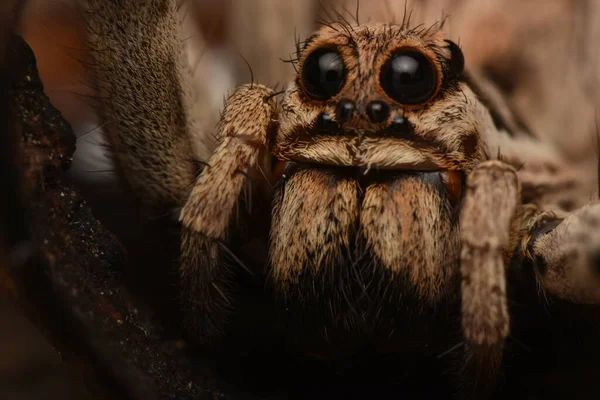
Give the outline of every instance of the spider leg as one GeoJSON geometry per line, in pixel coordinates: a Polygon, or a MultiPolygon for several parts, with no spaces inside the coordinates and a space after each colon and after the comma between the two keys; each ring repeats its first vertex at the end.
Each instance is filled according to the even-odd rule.
{"type": "Polygon", "coordinates": [[[182,33],[175,2],[167,0],[151,0],[139,3],[130,1],[108,2],[101,0],[78,0],[85,24],[87,57],[85,64],[89,69],[104,127],[120,174],[143,208],[145,217],[154,218],[181,207],[189,193],[190,184],[195,180],[199,169],[195,161],[196,155],[193,149],[193,137],[198,134],[197,125],[190,114],[192,103],[191,90],[193,86],[181,40],[182,33]]]}
{"type": "Polygon", "coordinates": [[[226,246],[230,225],[234,222],[238,203],[250,176],[256,174],[264,159],[270,160],[267,150],[269,134],[272,128],[276,110],[271,88],[256,84],[248,84],[239,87],[228,97],[218,126],[217,138],[220,143],[208,161],[208,165],[199,176],[180,215],[182,230],[180,273],[184,309],[189,318],[190,332],[200,340],[208,340],[218,334],[227,310],[231,308],[228,286],[228,273],[222,255],[222,246],[226,246]]]}
{"type": "Polygon", "coordinates": [[[540,213],[532,219],[524,236],[521,243],[521,249],[526,257],[532,264],[539,283],[546,292],[564,300],[585,304],[600,304],[600,201],[596,201],[580,208],[563,219],[550,212],[540,213]]]}
{"type": "Polygon", "coordinates": [[[510,134],[504,130],[498,130],[487,138],[489,156],[493,159],[498,159],[514,167],[518,172],[523,204],[535,204],[542,211],[572,211],[589,203],[589,193],[593,192],[597,183],[587,171],[586,166],[577,166],[567,160],[562,153],[550,143],[539,139],[533,136],[510,134]]]}
{"type": "Polygon", "coordinates": [[[468,355],[479,363],[486,362],[485,370],[494,372],[500,365],[503,343],[509,332],[510,323],[507,302],[505,267],[511,245],[515,243],[518,230],[517,220],[520,201],[520,185],[516,170],[507,164],[495,160],[483,162],[472,171],[468,177],[464,203],[460,219],[460,235],[462,244],[461,257],[462,326],[465,339],[469,350],[474,352],[468,355]]]}

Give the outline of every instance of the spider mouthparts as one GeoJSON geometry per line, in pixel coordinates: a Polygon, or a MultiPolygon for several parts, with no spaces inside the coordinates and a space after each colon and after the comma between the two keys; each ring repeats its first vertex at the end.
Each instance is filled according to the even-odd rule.
{"type": "Polygon", "coordinates": [[[440,171],[441,180],[449,196],[451,202],[454,206],[458,204],[462,197],[463,189],[463,177],[461,171],[451,170],[440,171]]]}

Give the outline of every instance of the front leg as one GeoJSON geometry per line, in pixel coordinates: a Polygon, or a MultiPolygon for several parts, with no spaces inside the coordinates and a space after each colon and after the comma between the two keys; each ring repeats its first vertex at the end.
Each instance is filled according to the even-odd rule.
{"type": "Polygon", "coordinates": [[[520,201],[520,185],[515,168],[499,161],[487,161],[478,165],[468,178],[465,198],[460,220],[460,233],[462,245],[461,257],[462,293],[462,320],[463,334],[466,342],[467,360],[471,361],[466,367],[474,375],[473,379],[478,387],[474,387],[476,396],[483,396],[490,380],[494,380],[501,364],[504,341],[509,332],[510,322],[507,303],[505,266],[511,249],[516,241],[518,230],[518,212],[520,201]]]}
{"type": "Polygon", "coordinates": [[[236,218],[235,212],[238,202],[250,176],[260,168],[269,168],[263,161],[270,161],[268,149],[269,137],[272,130],[276,109],[272,90],[262,85],[250,84],[239,87],[227,100],[218,126],[217,138],[220,143],[197,180],[181,213],[182,233],[180,274],[184,309],[187,315],[191,334],[201,341],[209,340],[219,333],[231,303],[228,288],[228,274],[223,258],[223,249],[227,248],[228,230],[236,218]]]}
{"type": "Polygon", "coordinates": [[[503,341],[509,330],[509,318],[506,297],[505,263],[511,244],[515,242],[517,231],[517,213],[520,197],[520,187],[516,171],[510,166],[498,161],[489,161],[481,164],[471,173],[468,179],[464,205],[460,219],[461,238],[463,245],[461,255],[462,293],[462,321],[465,338],[474,345],[496,345],[503,341]]]}

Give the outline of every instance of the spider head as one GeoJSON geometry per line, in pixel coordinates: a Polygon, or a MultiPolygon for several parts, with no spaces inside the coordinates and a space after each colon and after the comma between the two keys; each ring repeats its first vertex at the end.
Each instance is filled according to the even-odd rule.
{"type": "Polygon", "coordinates": [[[474,93],[461,81],[464,65],[463,54],[458,46],[446,38],[442,32],[429,29],[407,29],[398,25],[368,24],[344,30],[326,26],[307,40],[300,51],[298,72],[282,102],[279,130],[274,151],[278,159],[358,168],[366,172],[372,170],[442,171],[463,176],[486,156],[481,135],[493,125],[488,113],[475,97],[474,93]]]}

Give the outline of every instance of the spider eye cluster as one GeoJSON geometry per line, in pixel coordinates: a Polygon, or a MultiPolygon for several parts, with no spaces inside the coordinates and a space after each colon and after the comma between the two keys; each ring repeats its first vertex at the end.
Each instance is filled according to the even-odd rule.
{"type": "MultiPolygon", "coordinates": [[[[441,72],[436,66],[433,61],[422,52],[412,47],[405,47],[394,50],[383,64],[379,72],[379,84],[389,98],[402,105],[419,105],[427,102],[437,93],[441,72]]],[[[315,100],[327,100],[335,96],[342,90],[347,74],[347,70],[341,55],[335,48],[323,47],[315,50],[308,54],[303,62],[300,79],[306,93],[315,100]]],[[[451,41],[446,40],[451,56],[448,67],[448,77],[458,78],[462,73],[464,68],[464,58],[459,47],[451,41]]]]}
{"type": "Polygon", "coordinates": [[[420,104],[426,102],[436,91],[438,79],[436,69],[430,60],[424,54],[412,49],[400,49],[392,54],[382,67],[380,75],[380,85],[389,97],[401,104],[410,105],[420,104]]]}
{"type": "Polygon", "coordinates": [[[332,49],[326,48],[321,48],[310,53],[304,62],[302,69],[302,82],[305,89],[310,96],[318,100],[325,100],[334,96],[339,93],[343,85],[345,76],[345,69],[343,61],[339,53],[332,49]]]}

